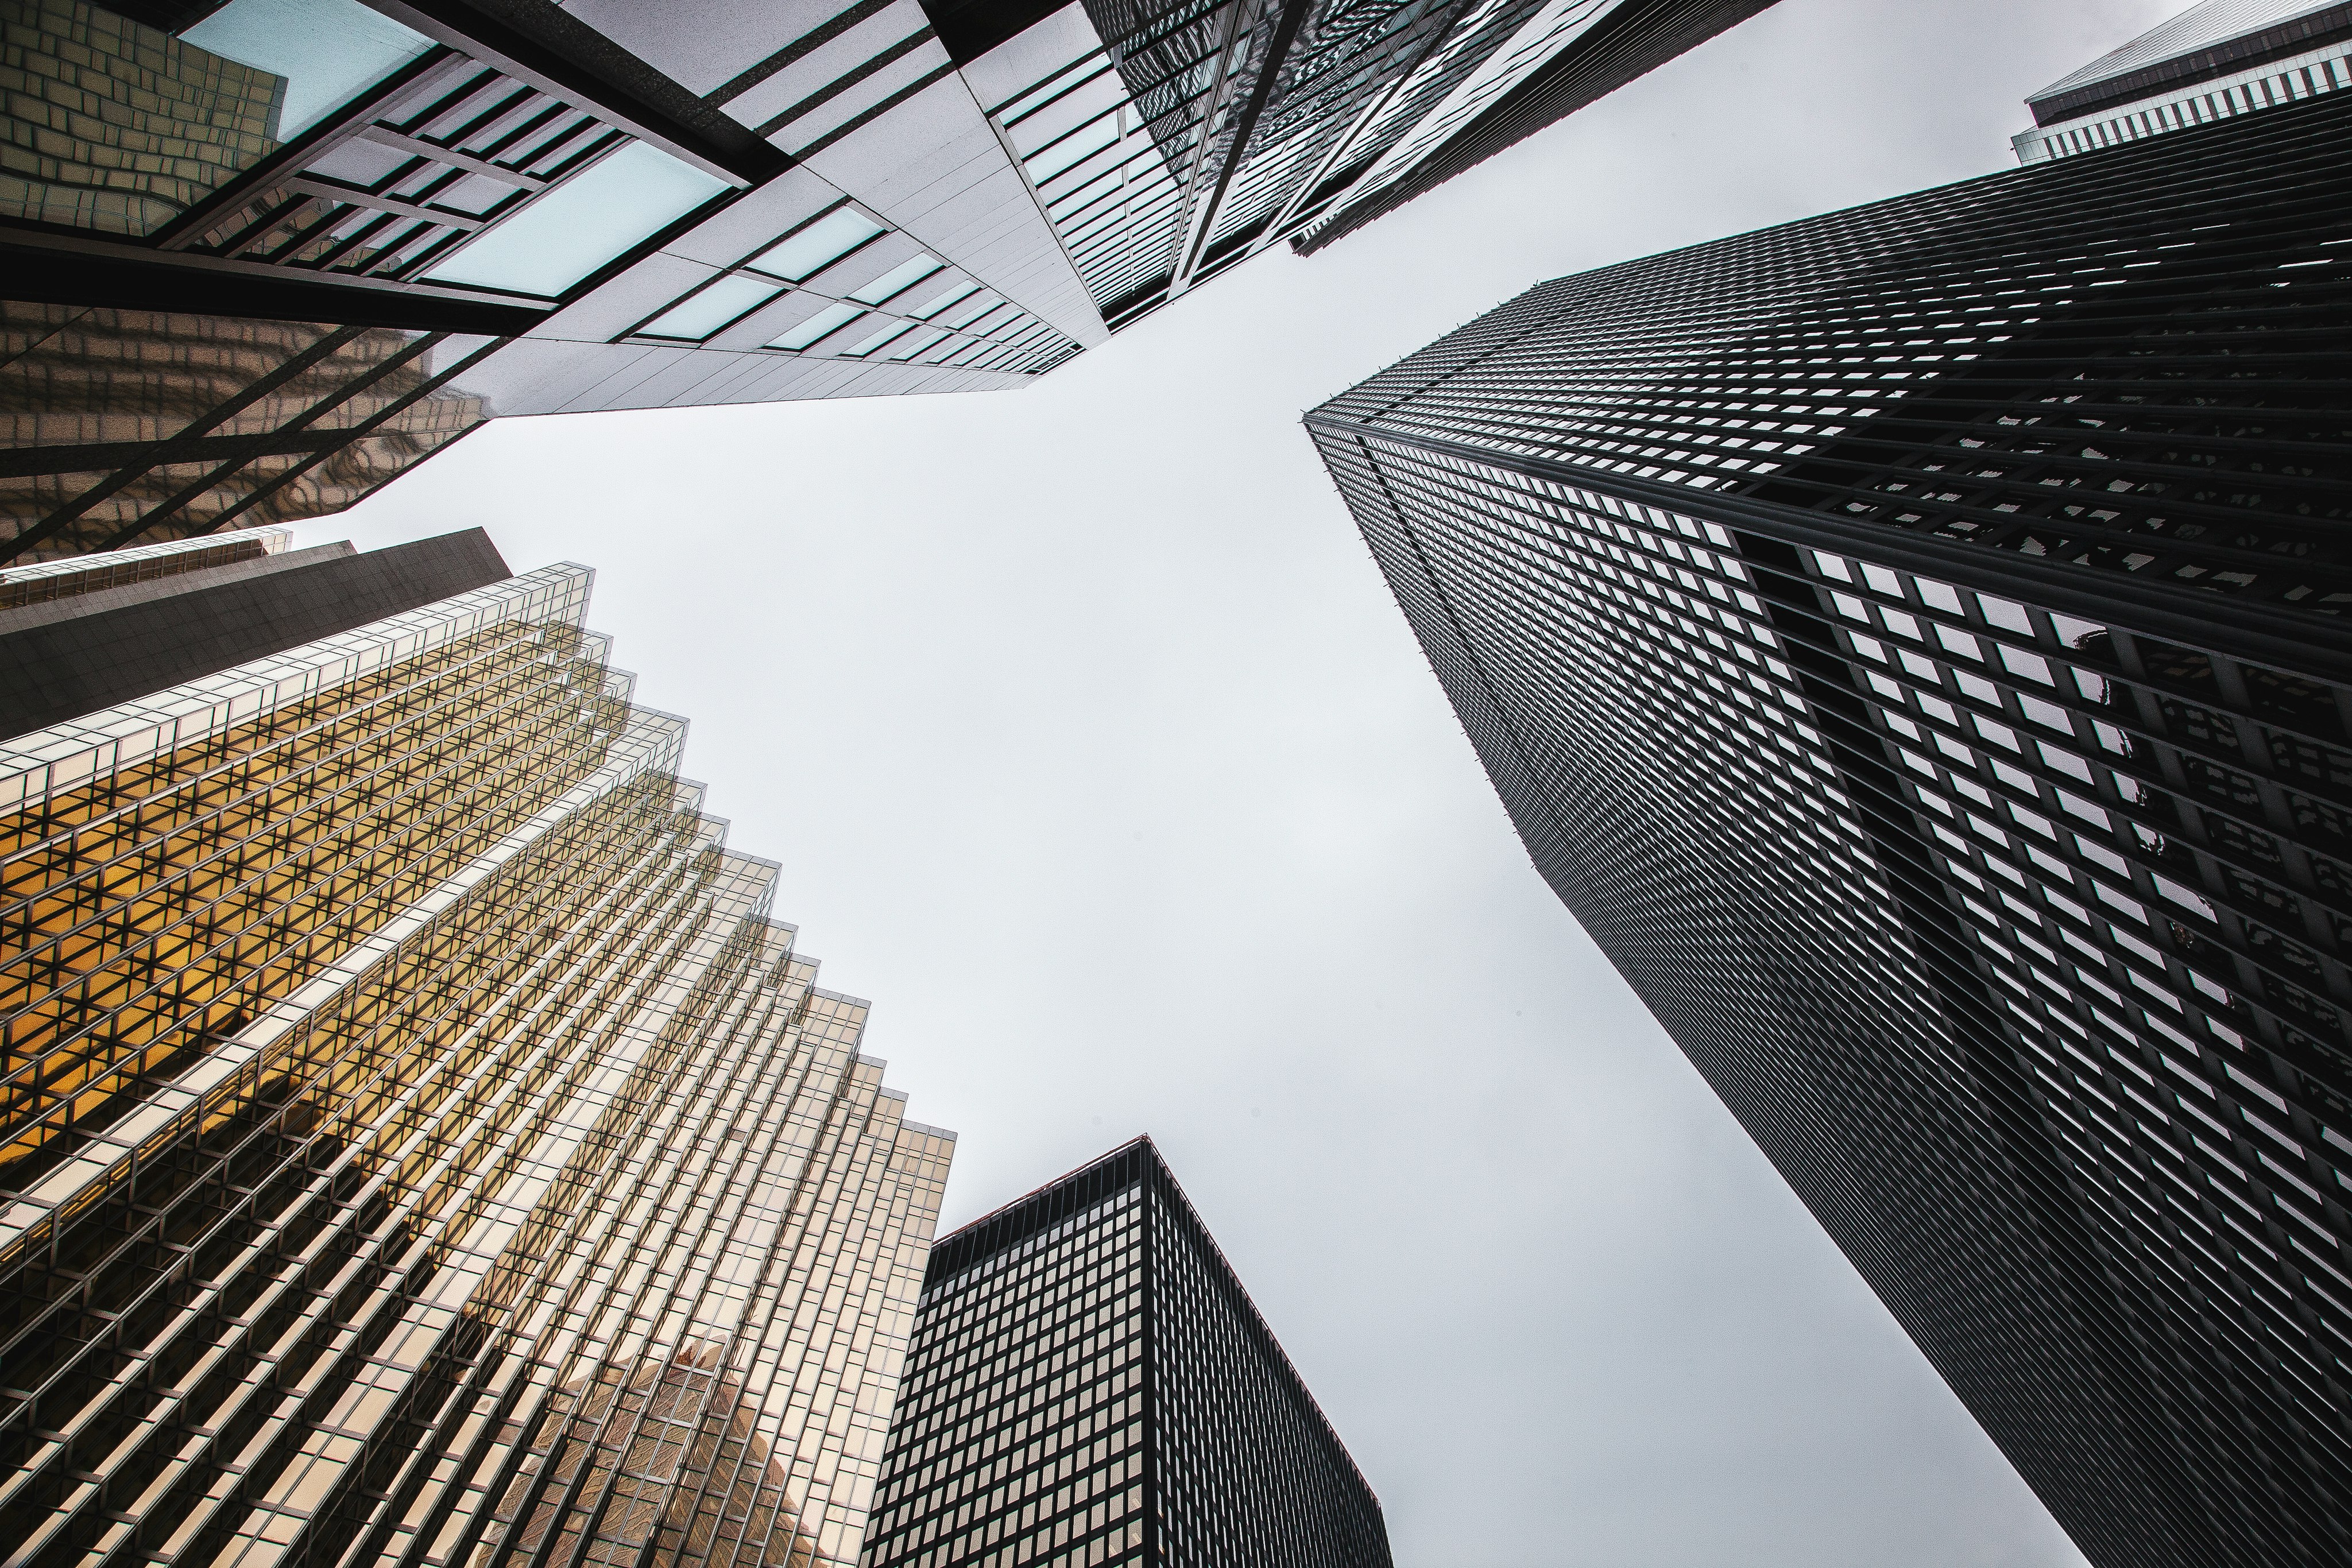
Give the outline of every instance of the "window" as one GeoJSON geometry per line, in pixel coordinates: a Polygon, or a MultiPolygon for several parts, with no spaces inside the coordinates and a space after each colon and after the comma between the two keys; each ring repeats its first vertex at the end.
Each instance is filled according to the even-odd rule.
{"type": "Polygon", "coordinates": [[[770,341],[769,347],[793,350],[804,350],[866,313],[856,306],[835,303],[770,341]]]}
{"type": "Polygon", "coordinates": [[[683,300],[636,330],[641,335],[701,341],[782,292],[777,287],[757,279],[738,275],[726,277],[683,300]]]}
{"type": "Polygon", "coordinates": [[[894,361],[907,361],[931,348],[947,336],[944,332],[935,329],[913,333],[889,354],[888,358],[894,361]]]}
{"type": "Polygon", "coordinates": [[[645,143],[632,142],[480,234],[424,276],[434,281],[472,285],[553,298],[609,261],[728,189],[725,183],[645,143]]]}
{"type": "Polygon", "coordinates": [[[879,305],[942,269],[942,264],[929,255],[919,254],[874,279],[850,295],[850,298],[870,305],[879,305]]]}
{"type": "Polygon", "coordinates": [[[977,284],[958,282],[944,291],[906,313],[918,319],[927,319],[969,298],[979,289],[977,284]]]}
{"type": "Polygon", "coordinates": [[[793,282],[803,281],[886,232],[884,227],[853,208],[840,207],[798,230],[747,264],[758,270],[793,282]]]}
{"type": "Polygon", "coordinates": [[[993,294],[983,294],[948,319],[943,325],[960,329],[966,328],[1001,303],[993,294]]]}
{"type": "Polygon", "coordinates": [[[900,334],[911,329],[912,324],[893,319],[888,321],[881,329],[844,351],[849,357],[866,356],[892,340],[900,334]]]}
{"type": "Polygon", "coordinates": [[[285,78],[271,136],[279,141],[293,138],[371,86],[434,47],[433,41],[353,0],[236,0],[180,34],[184,43],[285,78]]]}

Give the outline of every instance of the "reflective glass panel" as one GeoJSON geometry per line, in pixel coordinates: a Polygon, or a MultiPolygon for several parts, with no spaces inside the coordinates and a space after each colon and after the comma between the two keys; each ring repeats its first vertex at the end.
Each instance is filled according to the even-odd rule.
{"type": "Polygon", "coordinates": [[[551,298],[652,234],[728,189],[723,182],[645,143],[633,142],[486,230],[424,275],[431,280],[504,289],[551,298]]]}
{"type": "Polygon", "coordinates": [[[184,40],[214,54],[284,78],[273,138],[285,141],[302,131],[364,89],[434,47],[431,40],[353,0],[236,0],[180,35],[184,40]]]}
{"type": "Polygon", "coordinates": [[[1029,160],[1026,164],[1034,183],[1042,184],[1090,154],[1110,145],[1118,139],[1116,116],[1106,115],[1029,160]]]}
{"type": "Polygon", "coordinates": [[[920,322],[925,322],[956,303],[961,303],[981,291],[981,286],[973,282],[958,282],[949,287],[945,294],[936,294],[907,312],[920,322]]]}
{"type": "Polygon", "coordinates": [[[804,350],[835,330],[866,313],[852,305],[834,304],[770,341],[769,347],[794,350],[804,350]]]}
{"type": "Polygon", "coordinates": [[[850,298],[869,305],[879,305],[940,270],[942,264],[929,255],[918,255],[874,279],[852,294],[850,298]]]}
{"type": "Polygon", "coordinates": [[[887,357],[897,361],[908,360],[928,349],[946,336],[943,331],[935,329],[914,332],[887,357]]]}
{"type": "Polygon", "coordinates": [[[762,272],[798,283],[885,232],[884,227],[855,210],[845,206],[795,233],[748,264],[762,272]]]}
{"type": "Polygon", "coordinates": [[[781,292],[775,285],[739,275],[727,277],[682,301],[636,331],[642,335],[701,340],[781,292]]]}
{"type": "Polygon", "coordinates": [[[948,319],[944,325],[960,329],[967,326],[995,308],[1001,302],[992,295],[983,295],[948,319]]]}
{"type": "MultiPolygon", "coordinates": [[[[12,0],[0,10],[6,29],[5,92],[0,92],[0,145],[9,149],[5,176],[0,178],[0,216],[105,233],[146,236],[184,218],[225,185],[280,151],[283,139],[303,131],[433,47],[427,39],[351,0],[237,0],[191,29],[180,45],[160,27],[98,6],[58,0],[12,0]]],[[[142,6],[165,17],[204,11],[205,5],[142,6]]]]}
{"type": "Polygon", "coordinates": [[[926,319],[968,298],[978,289],[979,285],[960,282],[907,313],[919,319],[926,319]]]}
{"type": "Polygon", "coordinates": [[[912,323],[892,320],[880,329],[844,351],[847,356],[856,357],[868,354],[890,341],[900,334],[912,329],[912,323]]]}

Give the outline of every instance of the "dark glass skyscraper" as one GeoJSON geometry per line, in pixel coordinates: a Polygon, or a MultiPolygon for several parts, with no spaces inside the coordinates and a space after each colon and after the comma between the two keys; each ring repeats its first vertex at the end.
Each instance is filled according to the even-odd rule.
{"type": "Polygon", "coordinates": [[[1386,1568],[1391,1560],[1380,1505],[1148,1138],[1138,1140],[939,1241],[932,1249],[862,1564],[865,1568],[1146,1565],[1198,1568],[1386,1568]]]}
{"type": "Polygon", "coordinates": [[[1314,411],[1307,426],[1539,869],[2090,1558],[2105,1568],[2344,1563],[2352,1547],[2352,94],[2336,93],[1544,284],[1314,411]]]}
{"type": "Polygon", "coordinates": [[[1017,387],[1257,251],[1401,202],[1482,156],[1504,109],[1523,135],[1768,5],[1767,0],[812,0],[722,8],[549,0],[0,0],[7,40],[0,78],[0,560],[73,553],[331,512],[492,416],[1017,387]]]}

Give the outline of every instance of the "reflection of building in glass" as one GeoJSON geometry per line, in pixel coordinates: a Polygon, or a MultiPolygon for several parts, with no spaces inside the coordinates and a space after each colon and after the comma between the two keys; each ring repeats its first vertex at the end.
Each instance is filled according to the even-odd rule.
{"type": "Polygon", "coordinates": [[[1305,1568],[1386,1568],[1391,1559],[1379,1503],[1150,1141],[1139,1139],[940,1240],[932,1250],[863,1559],[866,1568],[1137,1564],[1285,1563],[1305,1568]]]}
{"type": "Polygon", "coordinates": [[[2352,354],[2352,276],[2337,252],[2352,182],[2352,94],[2339,94],[1546,283],[1313,412],[1307,425],[1538,866],[2093,1562],[2116,1568],[2347,1561],[2352,1426],[2352,634],[2346,631],[2352,436],[2340,367],[2352,354]]]}
{"type": "MultiPolygon", "coordinates": [[[[0,1534],[41,1562],[109,1550],[205,1562],[523,1563],[552,1539],[604,1562],[847,1563],[856,1556],[951,1139],[911,1122],[857,1046],[866,1004],[815,988],[815,969],[767,913],[774,867],[733,852],[676,769],[682,722],[636,708],[584,617],[589,573],[568,565],[510,577],[224,667],[191,637],[177,682],[0,746],[0,1270],[8,1307],[0,1325],[0,1534]]],[[[72,613],[79,600],[163,616],[176,596],[229,589],[257,616],[321,600],[268,537],[211,543],[109,556],[85,595],[60,567],[11,578],[27,600],[2,615],[72,613]]]]}
{"type": "Polygon", "coordinates": [[[2340,0],[2202,0],[2184,11],[2028,99],[2035,127],[2011,139],[2021,163],[2069,155],[2352,87],[2352,14],[2340,0]]]}
{"type": "Polygon", "coordinates": [[[488,586],[511,573],[478,528],[359,554],[346,543],[292,549],[289,529],[246,530],[108,556],[101,570],[65,570],[89,558],[68,558],[34,567],[0,570],[0,738],[40,730],[345,630],[488,586]]]}
{"type": "Polygon", "coordinates": [[[17,559],[43,559],[148,541],[200,536],[231,522],[245,528],[338,510],[481,422],[487,413],[478,398],[429,383],[430,335],[373,328],[0,302],[0,552],[13,542],[17,559]]]}
{"type": "Polygon", "coordinates": [[[134,236],[153,233],[271,152],[284,78],[240,63],[81,0],[0,0],[7,48],[0,75],[8,111],[0,118],[0,214],[76,229],[134,236]]]}
{"type": "MultiPolygon", "coordinates": [[[[288,528],[262,528],[112,553],[103,563],[68,558],[0,570],[0,610],[71,599],[221,566],[256,562],[290,550],[294,533],[288,528]]],[[[501,563],[499,575],[507,575],[501,563]]]]}
{"type": "MultiPolygon", "coordinates": [[[[607,1538],[641,1542],[659,1530],[657,1562],[705,1561],[803,1567],[816,1560],[816,1545],[798,1529],[785,1504],[790,1472],[774,1459],[738,1377],[724,1370],[720,1346],[688,1344],[667,1361],[646,1360],[633,1371],[610,1365],[553,1395],[536,1439],[497,1514],[518,1553],[539,1552],[564,1511],[548,1494],[576,1485],[587,1495],[611,1494],[604,1524],[607,1538]],[[595,1440],[599,1430],[618,1425],[632,1429],[625,1448],[595,1440]],[[513,1524],[534,1490],[541,1494],[528,1521],[513,1524]],[[707,1509],[698,1506],[715,1485],[719,1491],[707,1509]]],[[[551,1543],[554,1562],[571,1562],[579,1549],[579,1531],[574,1529],[551,1543]]]]}
{"type": "MultiPolygon", "coordinates": [[[[11,60],[0,199],[11,339],[111,357],[109,334],[188,342],[194,388],[162,399],[184,417],[153,450],[46,454],[20,425],[3,471],[16,479],[0,559],[189,535],[338,508],[482,416],[1017,387],[1250,255],[1313,232],[1327,239],[1759,9],[1769,0],[1496,0],[1438,8],[1391,0],[1071,1],[1058,8],[932,0],[823,0],[708,15],[617,3],[376,11],[353,0],[122,3],[138,23],[76,0],[3,0],[45,43],[11,60]],[[335,380],[396,359],[368,427],[306,412],[335,380]],[[82,122],[68,155],[58,127],[110,92],[159,106],[82,122]]],[[[38,413],[44,371],[8,388],[8,408],[38,413]]]]}

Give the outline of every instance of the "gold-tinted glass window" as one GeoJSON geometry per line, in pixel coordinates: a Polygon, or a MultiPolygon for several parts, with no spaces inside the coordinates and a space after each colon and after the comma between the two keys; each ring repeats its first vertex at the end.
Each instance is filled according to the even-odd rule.
{"type": "Polygon", "coordinates": [[[202,1561],[513,1562],[560,1541],[569,1561],[845,1563],[856,1557],[952,1137],[910,1122],[857,1045],[865,1005],[827,992],[767,912],[773,866],[733,854],[676,769],[683,724],[635,711],[583,616],[586,572],[554,567],[28,737],[0,756],[1,821],[9,1162],[0,1168],[0,1535],[46,1558],[118,1549],[202,1561]]]}

